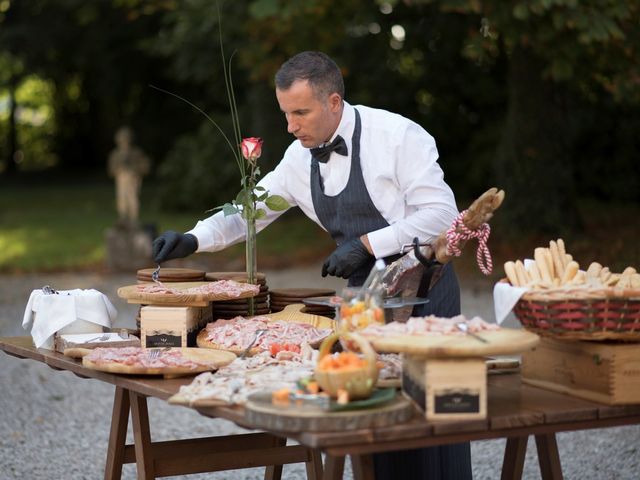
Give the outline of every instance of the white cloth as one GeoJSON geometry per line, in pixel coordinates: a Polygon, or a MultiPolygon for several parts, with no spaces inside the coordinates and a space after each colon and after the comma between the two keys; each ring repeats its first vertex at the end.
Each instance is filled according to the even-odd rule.
{"type": "Polygon", "coordinates": [[[94,289],[79,289],[60,291],[56,294],[45,294],[40,288],[31,292],[24,314],[22,325],[25,330],[31,329],[31,335],[37,348],[43,347],[53,349],[53,336],[55,332],[68,333],[83,333],[102,332],[102,327],[111,328],[111,322],[117,317],[117,311],[105,295],[94,289]]]}
{"type": "MultiPolygon", "coordinates": [[[[411,243],[415,236],[428,243],[450,226],[458,212],[453,193],[444,180],[443,172],[437,162],[438,156],[435,140],[419,125],[399,115],[363,106],[356,106],[361,116],[362,126],[360,159],[364,180],[373,203],[391,226],[369,233],[368,238],[377,259],[398,253],[403,244],[411,243]]],[[[288,148],[279,165],[258,183],[272,194],[282,195],[292,206],[298,206],[312,220],[321,225],[314,210],[310,188],[310,151],[295,140],[288,148]]],[[[355,123],[354,107],[345,102],[341,121],[331,141],[339,134],[345,139],[349,152],[347,157],[333,152],[328,162],[319,164],[325,194],[334,196],[344,189],[348,181],[353,149],[351,141],[355,123]]],[[[197,237],[200,251],[218,251],[245,239],[246,225],[240,215],[225,216],[220,212],[200,222],[189,232],[197,237]]],[[[257,222],[257,230],[261,230],[283,213],[271,211],[265,207],[267,216],[257,222]]]]}
{"type": "Polygon", "coordinates": [[[493,289],[494,309],[497,324],[501,324],[512,310],[522,295],[530,289],[526,287],[515,287],[508,283],[502,282],[497,282],[493,289]]]}

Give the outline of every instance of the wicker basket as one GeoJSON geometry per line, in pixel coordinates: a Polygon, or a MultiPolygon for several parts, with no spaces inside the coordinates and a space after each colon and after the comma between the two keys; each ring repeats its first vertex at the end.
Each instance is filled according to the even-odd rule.
{"type": "Polygon", "coordinates": [[[571,340],[609,340],[640,341],[640,290],[613,288],[578,288],[574,287],[530,292],[524,294],[513,309],[515,315],[526,329],[540,335],[571,340]]]}

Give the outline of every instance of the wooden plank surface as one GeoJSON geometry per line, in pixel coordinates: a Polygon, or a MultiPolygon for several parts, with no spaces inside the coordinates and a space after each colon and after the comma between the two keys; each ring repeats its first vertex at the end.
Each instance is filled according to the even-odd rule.
{"type": "MultiPolygon", "coordinates": [[[[608,406],[530,387],[523,388],[518,374],[492,376],[488,378],[489,397],[488,428],[482,430],[478,425],[455,428],[451,425],[428,423],[417,410],[413,417],[405,423],[382,428],[362,429],[345,432],[308,432],[286,435],[310,447],[322,448],[335,454],[358,454],[376,451],[387,451],[484,439],[530,435],[542,435],[555,432],[636,424],[640,423],[640,405],[624,406],[608,406]],[[593,407],[598,411],[597,418],[590,418],[593,407]]],[[[30,337],[0,338],[0,349],[13,356],[34,359],[55,368],[67,370],[84,377],[95,378],[141,394],[167,399],[178,391],[180,386],[191,382],[191,378],[165,379],[152,377],[146,378],[105,373],[86,369],[79,361],[55,352],[34,347],[30,337]]],[[[224,418],[246,428],[252,428],[244,416],[244,410],[240,407],[212,407],[195,409],[205,416],[224,418]]]]}
{"type": "Polygon", "coordinates": [[[419,356],[434,357],[481,357],[495,355],[508,355],[517,354],[535,347],[539,341],[538,335],[521,329],[500,328],[500,330],[494,331],[479,332],[477,335],[485,339],[485,343],[469,335],[391,335],[383,337],[366,336],[377,352],[390,352],[405,353],[419,356]]]}
{"type": "Polygon", "coordinates": [[[217,301],[232,300],[242,298],[249,298],[255,295],[253,292],[244,292],[236,296],[225,294],[203,293],[182,293],[188,289],[205,285],[213,282],[166,282],[165,286],[181,292],[181,293],[148,293],[140,291],[139,287],[144,286],[139,284],[123,286],[118,289],[117,293],[119,297],[125,299],[130,303],[138,303],[152,305],[182,305],[205,306],[212,301],[217,301]]]}

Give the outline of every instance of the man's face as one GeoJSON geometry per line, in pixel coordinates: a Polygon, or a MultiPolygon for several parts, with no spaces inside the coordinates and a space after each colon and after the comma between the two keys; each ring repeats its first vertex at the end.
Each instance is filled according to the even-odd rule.
{"type": "Polygon", "coordinates": [[[305,148],[313,148],[329,140],[335,131],[340,121],[342,112],[342,99],[336,92],[323,98],[318,98],[307,80],[300,80],[293,83],[289,89],[285,90],[276,89],[276,96],[281,110],[285,115],[287,122],[287,130],[297,138],[305,148]]]}

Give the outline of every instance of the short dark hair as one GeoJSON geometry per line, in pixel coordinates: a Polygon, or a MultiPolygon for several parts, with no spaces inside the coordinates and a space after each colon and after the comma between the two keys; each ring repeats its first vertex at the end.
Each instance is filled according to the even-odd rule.
{"type": "Polygon", "coordinates": [[[305,51],[294,56],[285,62],[280,68],[275,76],[275,84],[277,89],[282,90],[288,90],[296,80],[307,80],[313,89],[316,96],[329,95],[333,93],[338,93],[344,100],[344,81],[340,70],[336,63],[328,56],[322,52],[314,51],[305,51]]]}

